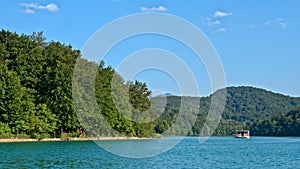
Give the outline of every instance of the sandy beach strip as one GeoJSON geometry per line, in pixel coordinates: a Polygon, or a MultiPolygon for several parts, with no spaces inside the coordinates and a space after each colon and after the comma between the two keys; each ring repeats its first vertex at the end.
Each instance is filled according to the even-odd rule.
{"type": "Polygon", "coordinates": [[[0,143],[15,142],[44,142],[61,141],[93,141],[110,140],[149,140],[154,138],[148,138],[130,137],[105,137],[89,138],[90,137],[84,138],[74,138],[68,137],[70,138],[52,138],[36,139],[32,139],[28,138],[28,139],[19,138],[1,139],[0,138],[0,143]]]}

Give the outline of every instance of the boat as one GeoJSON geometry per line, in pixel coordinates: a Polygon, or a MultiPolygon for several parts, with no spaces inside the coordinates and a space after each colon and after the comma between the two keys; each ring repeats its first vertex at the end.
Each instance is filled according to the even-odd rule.
{"type": "Polygon", "coordinates": [[[250,137],[250,131],[249,130],[245,130],[241,129],[243,130],[237,130],[235,136],[235,138],[244,138],[249,139],[250,137]]]}

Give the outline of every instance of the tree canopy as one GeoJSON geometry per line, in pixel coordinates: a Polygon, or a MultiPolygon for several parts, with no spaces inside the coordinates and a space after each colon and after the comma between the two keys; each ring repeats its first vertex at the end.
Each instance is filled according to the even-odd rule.
{"type": "MultiPolygon", "coordinates": [[[[0,67],[1,71],[0,94],[0,120],[1,137],[9,137],[13,136],[28,137],[60,137],[65,134],[72,136],[79,136],[85,130],[94,131],[88,129],[93,127],[102,128],[100,132],[95,132],[102,135],[113,135],[116,134],[106,128],[94,126],[86,126],[87,130],[80,124],[75,111],[72,95],[72,80],[74,67],[77,60],[81,55],[79,50],[74,50],[72,46],[53,41],[47,42],[42,32],[34,33],[29,36],[24,34],[20,35],[3,29],[0,33],[0,67]]],[[[98,66],[98,71],[95,77],[90,77],[96,79],[95,87],[98,106],[109,125],[114,129],[122,134],[133,136],[147,136],[138,132],[143,124],[138,124],[130,120],[134,113],[134,109],[143,111],[150,107],[149,97],[151,93],[148,89],[146,84],[138,81],[125,83],[121,76],[116,73],[113,68],[109,66],[105,67],[103,61],[98,64],[80,58],[83,66],[80,70],[83,77],[89,77],[89,72],[86,72],[84,66],[98,66]],[[117,87],[111,87],[113,76],[116,82],[117,87]],[[129,92],[130,98],[130,102],[126,102],[127,97],[124,96],[129,92]]],[[[153,127],[146,126],[148,131],[154,131],[153,127]]],[[[154,132],[144,132],[149,136],[154,132]]],[[[99,117],[95,115],[90,117],[96,119],[99,117]]],[[[93,115],[88,112],[85,115],[93,115]]]]}

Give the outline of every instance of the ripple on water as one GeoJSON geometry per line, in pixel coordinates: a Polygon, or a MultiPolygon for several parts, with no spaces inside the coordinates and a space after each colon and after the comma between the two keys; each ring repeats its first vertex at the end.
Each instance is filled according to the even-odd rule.
{"type": "MultiPolygon", "coordinates": [[[[57,142],[42,142],[20,143],[0,143],[0,168],[169,168],[167,169],[176,168],[298,168],[300,165],[300,138],[283,138],[261,137],[252,137],[249,139],[235,139],[231,137],[211,137],[204,143],[200,144],[198,137],[186,137],[183,141],[173,148],[157,156],[139,159],[122,157],[108,152],[102,149],[91,141],[57,142]]],[[[130,142],[126,141],[119,141],[118,144],[122,144],[134,147],[134,146],[147,147],[146,144],[151,143],[154,150],[163,144],[153,144],[158,140],[146,141],[131,140],[130,142]]],[[[116,142],[106,140],[106,144],[113,146],[116,142]]],[[[173,139],[165,139],[162,141],[169,141],[173,139]]],[[[146,150],[151,152],[151,149],[146,150]]]]}

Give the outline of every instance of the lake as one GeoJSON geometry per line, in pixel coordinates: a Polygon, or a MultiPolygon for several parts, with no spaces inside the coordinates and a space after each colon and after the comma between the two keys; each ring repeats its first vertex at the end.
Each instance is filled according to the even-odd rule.
{"type": "MultiPolygon", "coordinates": [[[[300,168],[300,137],[252,137],[249,139],[236,139],[232,137],[210,137],[205,143],[199,143],[199,137],[185,137],[181,142],[171,149],[155,156],[144,158],[132,158],[120,156],[109,152],[100,147],[93,141],[50,142],[7,143],[0,143],[0,168],[169,168],[167,169],[176,168],[300,168]]],[[[136,151],[136,152],[145,147],[146,151],[141,151],[144,153],[152,150],[148,147],[152,147],[154,151],[158,149],[163,149],[165,145],[177,139],[171,137],[158,140],[128,140],[122,141],[118,140],[112,141],[99,141],[101,146],[110,148],[109,151],[124,152],[130,153],[136,151]]]]}

